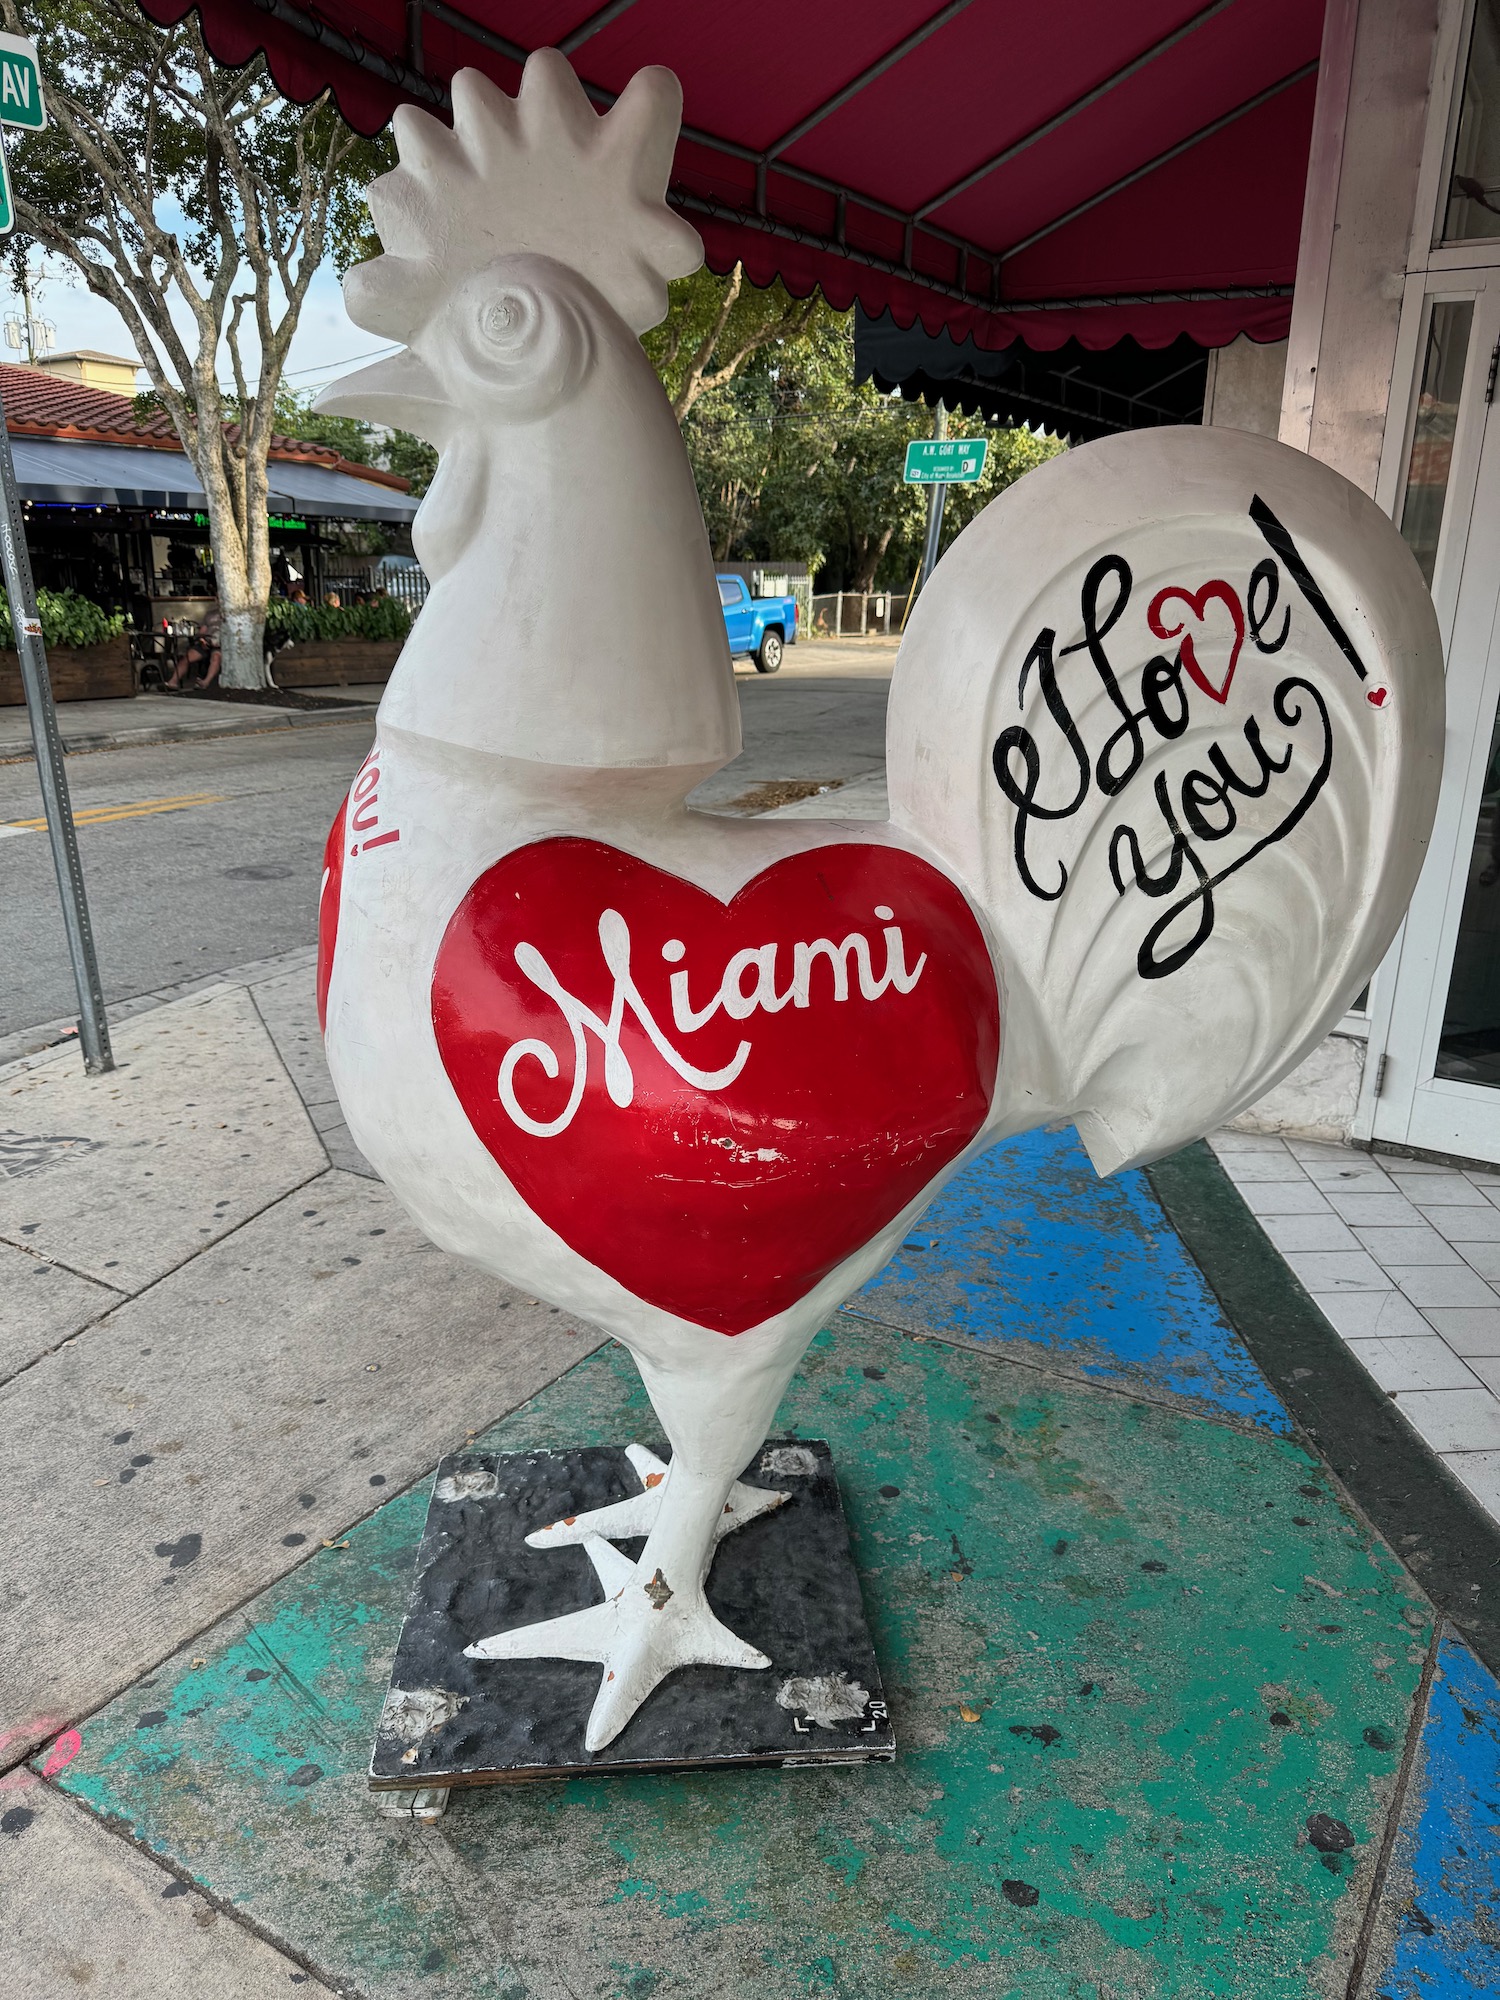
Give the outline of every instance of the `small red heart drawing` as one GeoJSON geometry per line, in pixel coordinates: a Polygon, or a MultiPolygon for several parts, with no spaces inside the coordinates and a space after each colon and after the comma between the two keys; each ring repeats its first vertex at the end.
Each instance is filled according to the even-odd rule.
{"type": "Polygon", "coordinates": [[[1215,579],[1206,583],[1195,593],[1183,587],[1169,586],[1158,592],[1148,608],[1148,625],[1157,638],[1167,640],[1181,636],[1180,654],[1183,665],[1197,685],[1220,705],[1226,701],[1244,639],[1245,621],[1243,609],[1237,592],[1226,581],[1215,579]],[[1215,687],[1198,659],[1193,636],[1185,633],[1185,620],[1167,627],[1162,617],[1162,607],[1170,599],[1181,599],[1201,625],[1210,601],[1218,600],[1227,608],[1233,624],[1234,639],[1220,683],[1215,687]]]}
{"type": "Polygon", "coordinates": [[[475,1133],[535,1214],[585,1258],[645,1301],[724,1335],[743,1332],[791,1306],[899,1213],[980,1130],[994,1088],[1000,1008],[988,946],[962,894],[931,865],[901,850],[849,842],[787,857],[758,874],[727,902],[630,854],[593,840],[560,836],[513,851],[476,880],[448,924],[434,967],[431,1014],[442,1063],[475,1133]]]}
{"type": "Polygon", "coordinates": [[[1369,703],[1378,708],[1384,706],[1388,698],[1388,689],[1382,686],[1368,691],[1366,699],[1369,703]]]}

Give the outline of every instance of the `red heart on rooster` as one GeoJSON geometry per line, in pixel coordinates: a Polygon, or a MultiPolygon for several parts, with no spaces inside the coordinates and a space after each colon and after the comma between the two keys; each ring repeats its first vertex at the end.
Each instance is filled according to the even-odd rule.
{"type": "Polygon", "coordinates": [[[645,1301],[719,1333],[739,1333],[788,1308],[895,1217],[979,1131],[991,1100],[998,1054],[1000,1009],[989,950],[963,895],[931,865],[903,851],[851,842],[786,857],[758,875],[727,902],[628,854],[593,840],[557,837],[517,849],[478,878],[448,924],[435,963],[431,1010],[441,1060],[474,1130],[530,1208],[577,1252],[645,1301]]]}
{"type": "Polygon", "coordinates": [[[1239,595],[1227,582],[1215,578],[1195,592],[1176,586],[1164,587],[1152,600],[1147,613],[1150,629],[1157,638],[1166,640],[1181,636],[1180,657],[1189,675],[1210,698],[1221,704],[1226,701],[1244,639],[1245,619],[1239,595]],[[1171,599],[1182,600],[1202,626],[1210,601],[1218,600],[1226,607],[1232,620],[1234,636],[1221,681],[1215,686],[1198,659],[1194,636],[1185,632],[1185,620],[1167,627],[1162,616],[1162,606],[1171,599]]]}

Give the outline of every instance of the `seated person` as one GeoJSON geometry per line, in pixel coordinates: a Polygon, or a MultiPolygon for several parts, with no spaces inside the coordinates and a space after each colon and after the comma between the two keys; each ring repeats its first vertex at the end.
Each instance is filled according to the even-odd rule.
{"type": "Polygon", "coordinates": [[[223,616],[215,604],[200,623],[186,651],[178,661],[172,676],[163,682],[164,690],[178,691],[184,686],[190,673],[194,673],[199,686],[207,688],[217,682],[221,668],[220,634],[223,616]]]}

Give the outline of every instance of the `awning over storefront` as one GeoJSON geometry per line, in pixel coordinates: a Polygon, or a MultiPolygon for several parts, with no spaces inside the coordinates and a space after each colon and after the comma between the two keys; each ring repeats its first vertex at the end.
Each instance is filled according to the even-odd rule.
{"type": "MultiPolygon", "coordinates": [[[[195,511],[204,507],[203,485],[185,454],[148,447],[97,444],[14,435],[11,443],[22,499],[33,503],[195,511]]],[[[410,522],[420,502],[391,488],[322,466],[271,462],[268,506],[272,511],[327,518],[410,522]]]]}
{"type": "MultiPolygon", "coordinates": [[[[641,65],[665,63],[683,80],[686,114],[668,198],[699,227],[715,270],[740,262],[758,285],[779,277],[799,296],[818,286],[838,308],[854,304],[994,349],[1019,337],[1040,351],[1074,340],[1097,350],[1128,336],[1153,349],[1186,335],[1206,346],[1285,335],[1297,256],[1324,0],[1060,0],[1041,8],[1006,0],[762,1],[753,13],[682,0],[290,0],[195,0],[218,59],[239,64],[263,47],[279,87],[301,102],[331,85],[344,118],[365,133],[381,128],[402,100],[445,111],[452,72],[475,65],[513,93],[527,52],[551,44],[567,54],[602,110],[641,65]]],[[[180,20],[194,0],[139,0],[156,20],[180,20]]]]}
{"type": "Polygon", "coordinates": [[[918,322],[903,330],[891,314],[873,318],[857,307],[854,344],[856,382],[870,380],[884,392],[899,388],[908,400],[939,402],[999,425],[1029,424],[1082,443],[1125,430],[1202,421],[1208,350],[1185,335],[1163,348],[1145,348],[1129,337],[1103,351],[1090,350],[1074,339],[1059,348],[1037,353],[1021,340],[1002,350],[982,348],[971,339],[956,341],[945,330],[929,335],[918,322]]]}

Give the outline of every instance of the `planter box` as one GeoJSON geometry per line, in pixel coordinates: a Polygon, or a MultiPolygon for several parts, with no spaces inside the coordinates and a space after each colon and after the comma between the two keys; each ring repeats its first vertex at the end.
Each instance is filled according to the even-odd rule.
{"type": "Polygon", "coordinates": [[[296,642],[274,653],[270,672],[277,685],[285,688],[382,683],[388,679],[402,648],[402,641],[350,640],[296,642]]]}
{"type": "MultiPolygon", "coordinates": [[[[77,649],[48,647],[48,663],[54,699],[59,702],[132,697],[137,692],[128,639],[123,635],[98,645],[77,649]]],[[[0,705],[15,706],[25,702],[18,656],[12,651],[0,651],[0,705]]]]}

